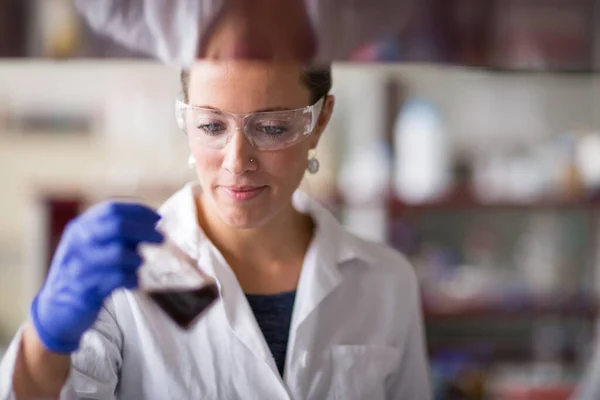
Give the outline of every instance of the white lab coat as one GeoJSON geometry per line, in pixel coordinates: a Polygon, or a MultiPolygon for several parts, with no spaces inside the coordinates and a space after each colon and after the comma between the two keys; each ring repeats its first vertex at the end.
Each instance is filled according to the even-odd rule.
{"type": "MultiPolygon", "coordinates": [[[[119,290],[108,299],[96,325],[84,335],[80,349],[73,354],[70,375],[62,394],[63,399],[254,399],[261,400],[290,399],[299,400],[316,399],[370,400],[385,399],[427,400],[431,398],[428,369],[425,354],[418,286],[411,266],[399,253],[381,245],[366,242],[346,232],[329,212],[299,191],[293,197],[295,208],[312,215],[317,227],[303,264],[293,311],[284,376],[280,376],[273,358],[236,277],[216,248],[203,235],[197,226],[193,196],[198,184],[188,184],[161,207],[163,228],[185,251],[198,256],[199,265],[218,281],[221,297],[190,331],[182,331],[149,299],[135,291],[119,290]]],[[[20,332],[13,340],[0,367],[0,400],[9,398],[10,382],[20,339],[20,332]]]]}
{"type": "Polygon", "coordinates": [[[593,400],[600,399],[600,338],[597,336],[593,344],[593,352],[587,366],[583,377],[578,384],[576,389],[570,398],[572,400],[593,400]]]}
{"type": "MultiPolygon", "coordinates": [[[[213,20],[217,16],[226,0],[76,0],[77,8],[93,30],[112,39],[121,44],[161,60],[166,63],[182,67],[190,66],[195,57],[198,43],[213,20]]],[[[413,0],[305,0],[307,11],[317,38],[318,52],[315,61],[319,63],[345,59],[352,50],[375,39],[400,32],[413,15],[420,3],[413,0]]]]}

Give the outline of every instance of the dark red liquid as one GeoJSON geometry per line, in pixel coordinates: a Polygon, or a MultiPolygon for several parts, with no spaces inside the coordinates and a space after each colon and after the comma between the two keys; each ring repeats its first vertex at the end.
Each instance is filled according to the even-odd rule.
{"type": "Polygon", "coordinates": [[[170,289],[149,291],[148,294],[172,319],[176,323],[181,327],[185,329],[189,329],[197,319],[219,296],[217,287],[214,283],[203,287],[194,289],[170,289]]]}

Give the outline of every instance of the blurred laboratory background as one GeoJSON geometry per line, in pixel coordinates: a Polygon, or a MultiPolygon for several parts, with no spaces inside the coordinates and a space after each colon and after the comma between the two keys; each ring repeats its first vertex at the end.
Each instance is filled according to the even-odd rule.
{"type": "MultiPolygon", "coordinates": [[[[411,259],[420,280],[431,375],[437,399],[567,399],[583,375],[595,346],[600,278],[600,76],[596,72],[598,35],[592,26],[599,9],[593,1],[501,2],[454,1],[434,18],[426,12],[398,35],[369,43],[348,57],[356,62],[334,64],[335,115],[317,150],[322,169],[303,183],[303,190],[327,204],[348,228],[360,236],[392,245],[411,259]]],[[[29,304],[45,278],[50,258],[67,221],[89,205],[110,197],[136,197],[156,206],[194,176],[187,166],[187,142],[174,120],[174,100],[180,90],[178,70],[157,63],[94,34],[79,20],[69,0],[4,0],[0,2],[0,260],[0,354],[27,315],[29,304]]]]}

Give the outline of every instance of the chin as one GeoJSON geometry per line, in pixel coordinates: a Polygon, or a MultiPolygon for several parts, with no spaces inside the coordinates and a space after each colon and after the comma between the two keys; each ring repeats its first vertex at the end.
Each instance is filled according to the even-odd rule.
{"type": "Polygon", "coordinates": [[[212,205],[222,221],[227,225],[239,229],[257,229],[263,227],[279,214],[283,207],[277,199],[272,197],[270,191],[266,191],[257,197],[247,201],[233,201],[218,191],[211,191],[212,205]]]}
{"type": "Polygon", "coordinates": [[[270,216],[257,212],[259,210],[237,209],[230,209],[226,210],[220,210],[221,219],[228,225],[240,229],[255,229],[264,226],[269,219],[270,216]]]}

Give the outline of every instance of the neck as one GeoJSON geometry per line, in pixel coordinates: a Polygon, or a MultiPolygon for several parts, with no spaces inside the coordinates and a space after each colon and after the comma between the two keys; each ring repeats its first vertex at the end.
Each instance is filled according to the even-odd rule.
{"type": "Polygon", "coordinates": [[[291,202],[274,218],[266,224],[258,228],[248,229],[241,229],[225,224],[215,212],[211,212],[207,203],[199,196],[197,200],[197,205],[199,222],[206,235],[219,250],[236,274],[242,270],[264,275],[284,273],[288,270],[294,270],[301,267],[306,252],[312,237],[314,226],[311,218],[295,210],[291,202]]]}

